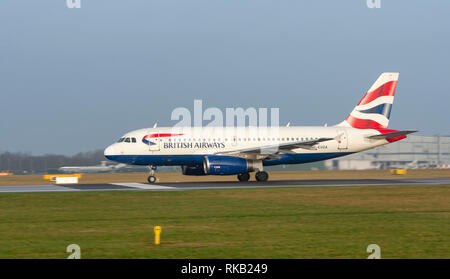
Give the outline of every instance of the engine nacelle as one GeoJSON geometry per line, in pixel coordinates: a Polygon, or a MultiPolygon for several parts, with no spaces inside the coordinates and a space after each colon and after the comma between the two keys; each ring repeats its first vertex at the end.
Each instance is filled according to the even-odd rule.
{"type": "Polygon", "coordinates": [[[184,166],[181,166],[183,176],[184,175],[196,175],[194,176],[202,175],[206,175],[204,169],[205,168],[201,165],[194,165],[190,166],[186,165],[182,165],[184,166]]]}
{"type": "Polygon", "coordinates": [[[254,162],[242,158],[229,156],[219,156],[213,155],[211,156],[205,156],[204,159],[204,165],[203,165],[205,173],[211,175],[228,175],[241,174],[250,171],[254,171],[254,162]]]}

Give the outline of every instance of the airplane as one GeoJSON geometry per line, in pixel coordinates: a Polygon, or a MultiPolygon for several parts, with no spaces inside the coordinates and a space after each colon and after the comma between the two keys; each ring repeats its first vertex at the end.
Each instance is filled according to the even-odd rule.
{"type": "Polygon", "coordinates": [[[238,181],[249,181],[251,172],[255,172],[256,181],[263,182],[268,181],[269,176],[263,167],[284,164],[299,164],[330,159],[351,154],[384,145],[404,139],[409,134],[418,131],[410,130],[403,131],[388,129],[388,125],[399,73],[382,73],[345,120],[335,126],[305,127],[300,126],[276,127],[196,127],[175,128],[171,127],[157,127],[135,130],[125,134],[117,142],[110,145],[104,150],[104,154],[107,159],[121,163],[148,166],[150,170],[148,178],[149,183],[158,182],[155,173],[158,166],[181,166],[183,175],[237,175],[238,181]]]}
{"type": "Polygon", "coordinates": [[[87,173],[106,172],[115,171],[122,168],[126,166],[126,164],[109,165],[109,166],[106,165],[106,161],[102,161],[100,165],[92,166],[67,166],[61,167],[58,169],[60,172],[71,173],[78,173],[76,172],[83,173],[87,173]]]}

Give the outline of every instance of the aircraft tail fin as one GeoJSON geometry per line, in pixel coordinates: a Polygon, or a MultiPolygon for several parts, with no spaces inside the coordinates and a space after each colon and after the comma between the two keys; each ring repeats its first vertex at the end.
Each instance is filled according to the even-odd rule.
{"type": "Polygon", "coordinates": [[[390,73],[382,73],[349,115],[345,120],[336,126],[351,127],[361,129],[386,129],[388,126],[391,110],[393,104],[397,82],[398,82],[399,73],[395,72],[390,73]]]}

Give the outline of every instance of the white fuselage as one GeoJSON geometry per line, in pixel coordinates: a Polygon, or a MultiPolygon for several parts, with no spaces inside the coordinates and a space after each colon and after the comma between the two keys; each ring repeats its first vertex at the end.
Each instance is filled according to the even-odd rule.
{"type": "MultiPolygon", "coordinates": [[[[222,154],[255,148],[277,145],[282,145],[287,143],[312,140],[318,138],[332,138],[332,140],[321,142],[309,149],[303,148],[296,148],[285,154],[279,154],[280,159],[263,159],[263,165],[289,164],[304,163],[338,157],[376,147],[389,143],[384,139],[372,140],[365,137],[380,134],[378,130],[366,129],[357,129],[349,127],[264,127],[225,127],[177,128],[161,127],[136,130],[128,133],[121,138],[121,142],[114,143],[105,150],[105,156],[109,159],[124,163],[143,165],[189,165],[190,159],[192,164],[200,163],[202,157],[206,155],[222,154]]],[[[245,154],[240,157],[254,159],[251,154],[245,154]]]]}

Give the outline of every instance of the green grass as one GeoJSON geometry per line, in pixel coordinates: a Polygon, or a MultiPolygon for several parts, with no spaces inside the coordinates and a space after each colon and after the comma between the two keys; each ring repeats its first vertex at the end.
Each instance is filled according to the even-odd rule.
{"type": "Polygon", "coordinates": [[[264,189],[240,189],[158,192],[131,191],[11,194],[0,194],[0,258],[67,258],[66,247],[73,242],[81,246],[81,258],[362,258],[367,258],[366,247],[373,243],[380,245],[382,258],[450,258],[450,186],[372,186],[365,187],[278,188],[264,189]],[[161,245],[155,246],[153,228],[156,224],[162,226],[161,245]]]}

